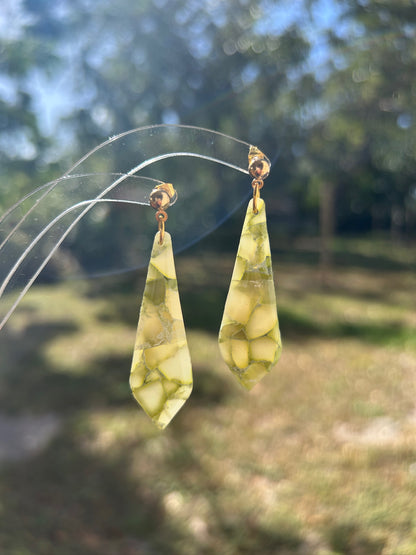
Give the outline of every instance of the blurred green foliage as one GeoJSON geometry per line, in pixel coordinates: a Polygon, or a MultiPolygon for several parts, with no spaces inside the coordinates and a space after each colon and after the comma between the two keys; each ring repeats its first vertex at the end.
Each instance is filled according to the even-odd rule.
{"type": "MultiPolygon", "coordinates": [[[[6,3],[0,47],[0,179],[0,206],[4,210],[31,188],[60,174],[74,160],[111,135],[138,126],[164,122],[190,124],[211,128],[259,145],[275,163],[268,187],[270,221],[279,222],[279,230],[286,234],[316,232],[322,182],[330,183],[335,196],[330,206],[336,232],[361,232],[390,229],[396,236],[414,234],[416,217],[415,166],[415,138],[416,96],[413,78],[416,71],[416,16],[411,2],[391,0],[342,0],[332,3],[310,0],[290,5],[283,1],[232,0],[226,3],[206,1],[196,3],[183,0],[102,1],[98,5],[82,0],[62,0],[52,6],[49,2],[26,0],[13,9],[13,2],[6,3]]],[[[103,242],[110,240],[122,251],[126,248],[123,228],[115,215],[115,224],[99,231],[103,242]]],[[[88,259],[81,226],[78,240],[71,246],[82,262],[88,259]]]]}

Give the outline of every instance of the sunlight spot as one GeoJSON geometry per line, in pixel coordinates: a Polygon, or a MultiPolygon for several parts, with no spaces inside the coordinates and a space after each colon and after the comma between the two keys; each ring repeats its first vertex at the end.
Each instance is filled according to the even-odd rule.
{"type": "Polygon", "coordinates": [[[352,74],[352,78],[354,82],[359,83],[366,81],[367,81],[370,75],[370,72],[368,67],[366,68],[362,67],[360,68],[354,69],[352,74]]]}
{"type": "Polygon", "coordinates": [[[415,462],[409,465],[409,472],[412,476],[416,477],[416,462],[415,462]]]}
{"type": "Polygon", "coordinates": [[[223,50],[226,55],[232,55],[236,53],[237,49],[237,47],[235,41],[231,39],[226,40],[223,45],[223,50]]]}
{"type": "Polygon", "coordinates": [[[109,130],[112,128],[114,122],[109,110],[105,106],[101,105],[97,105],[92,108],[91,115],[92,118],[97,125],[109,130]]]}
{"type": "Polygon", "coordinates": [[[416,361],[415,356],[411,354],[406,352],[401,352],[398,357],[398,361],[402,369],[407,370],[413,370],[416,366],[416,361]]]}
{"type": "Polygon", "coordinates": [[[206,523],[203,519],[198,516],[192,516],[189,521],[189,528],[191,532],[196,539],[201,542],[206,542],[208,538],[208,528],[206,523]]]}
{"type": "Polygon", "coordinates": [[[233,487],[238,486],[241,482],[241,476],[239,472],[235,469],[232,469],[226,473],[224,477],[224,485],[233,487]]]}
{"type": "Polygon", "coordinates": [[[166,510],[170,514],[176,514],[183,508],[184,504],[184,500],[183,496],[179,491],[173,491],[164,496],[163,500],[163,504],[166,510]]]}
{"type": "Polygon", "coordinates": [[[413,118],[411,114],[407,113],[401,113],[397,118],[397,123],[398,127],[405,130],[410,128],[411,127],[413,122],[413,118]]]}
{"type": "Polygon", "coordinates": [[[170,109],[165,109],[162,114],[162,120],[164,124],[179,124],[180,119],[176,111],[172,109],[168,108],[170,109]]]}
{"type": "Polygon", "coordinates": [[[360,445],[389,445],[395,443],[400,439],[401,431],[399,424],[389,417],[379,417],[371,420],[370,423],[361,430],[355,430],[347,423],[338,423],[334,428],[334,435],[335,439],[343,443],[348,443],[360,445]]]}

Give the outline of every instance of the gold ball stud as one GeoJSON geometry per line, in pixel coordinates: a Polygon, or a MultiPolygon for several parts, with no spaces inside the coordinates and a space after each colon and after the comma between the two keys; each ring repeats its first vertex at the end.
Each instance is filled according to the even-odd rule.
{"type": "Polygon", "coordinates": [[[162,183],[154,188],[151,192],[149,198],[149,202],[152,207],[157,210],[165,210],[176,202],[177,198],[177,192],[170,183],[162,183]]]}
{"type": "Polygon", "coordinates": [[[250,175],[255,179],[261,180],[266,178],[270,172],[271,164],[269,160],[258,148],[254,146],[250,146],[248,157],[250,175]]]}

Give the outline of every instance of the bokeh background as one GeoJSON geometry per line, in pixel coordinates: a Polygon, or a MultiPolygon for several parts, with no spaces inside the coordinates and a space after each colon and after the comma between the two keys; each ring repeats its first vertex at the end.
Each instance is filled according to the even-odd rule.
{"type": "MultiPolygon", "coordinates": [[[[81,222],[60,248],[0,334],[0,552],[7,554],[201,554],[410,555],[416,552],[416,250],[416,76],[416,3],[411,0],[187,0],[100,0],[3,0],[0,12],[0,214],[36,187],[62,175],[77,159],[109,137],[136,127],[162,123],[204,126],[259,146],[272,161],[272,171],[262,192],[267,208],[284,352],[277,366],[248,395],[233,379],[220,357],[216,339],[251,184],[246,175],[196,159],[175,159],[150,167],[147,176],[183,184],[197,192],[188,203],[172,207],[169,222],[182,221],[186,233],[178,237],[176,267],[194,374],[194,393],[168,428],[160,433],[134,402],[128,384],[132,348],[154,224],[145,207],[107,207],[81,222]],[[210,233],[199,238],[201,217],[210,233]]],[[[110,171],[103,160],[94,171],[110,171]]],[[[10,261],[0,253],[2,272],[10,261]]]]}

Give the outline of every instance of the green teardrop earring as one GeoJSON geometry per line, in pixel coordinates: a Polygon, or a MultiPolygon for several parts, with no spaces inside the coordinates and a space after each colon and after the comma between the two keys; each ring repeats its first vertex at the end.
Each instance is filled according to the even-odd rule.
{"type": "Polygon", "coordinates": [[[249,171],[252,177],[253,196],[248,205],[231,281],[225,305],[224,312],[219,334],[219,347],[224,360],[236,377],[245,388],[250,389],[266,374],[277,361],[281,353],[282,346],[278,320],[269,238],[267,228],[265,202],[260,197],[260,190],[263,186],[263,180],[269,175],[270,163],[266,156],[258,149],[252,146],[249,152],[249,171]]]}
{"type": "Polygon", "coordinates": [[[192,390],[192,374],[191,361],[187,343],[179,296],[170,234],[165,232],[166,210],[176,199],[176,192],[172,185],[166,183],[155,187],[150,196],[150,205],[155,208],[159,228],[154,240],[140,312],[130,378],[130,384],[134,397],[151,419],[161,428],[166,427],[188,398],[192,390]]]}

